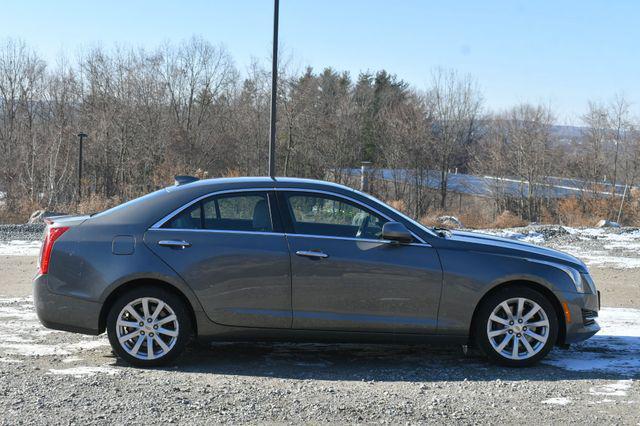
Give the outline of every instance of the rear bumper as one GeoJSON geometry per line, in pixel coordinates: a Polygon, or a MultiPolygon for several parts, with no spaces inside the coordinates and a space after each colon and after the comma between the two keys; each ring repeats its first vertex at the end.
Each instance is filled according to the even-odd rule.
{"type": "Polygon", "coordinates": [[[570,316],[570,322],[565,313],[566,330],[563,343],[567,344],[580,342],[588,339],[597,333],[601,329],[596,319],[600,303],[598,294],[590,294],[562,293],[561,302],[566,304],[569,310],[570,316]],[[588,317],[584,318],[587,312],[588,317]]]}
{"type": "Polygon", "coordinates": [[[100,334],[100,315],[102,304],[85,300],[79,298],[52,293],[49,289],[47,281],[48,275],[40,275],[35,278],[33,291],[34,299],[34,303],[39,320],[46,327],[52,329],[92,335],[96,335],[100,334]]]}

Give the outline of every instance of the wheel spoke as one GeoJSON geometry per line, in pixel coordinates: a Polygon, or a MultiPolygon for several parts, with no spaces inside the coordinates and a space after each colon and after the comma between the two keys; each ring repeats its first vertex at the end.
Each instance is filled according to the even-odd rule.
{"type": "Polygon", "coordinates": [[[524,333],[527,335],[541,342],[546,342],[546,338],[543,336],[533,332],[529,330],[528,330],[524,333]]]}
{"type": "Polygon", "coordinates": [[[140,334],[140,330],[136,330],[132,332],[122,336],[119,338],[119,342],[122,344],[131,339],[135,337],[140,334]]]}
{"type": "Polygon", "coordinates": [[[151,317],[152,319],[152,321],[156,321],[158,316],[161,312],[165,305],[165,303],[161,301],[157,304],[157,305],[155,310],[151,317]]]}
{"type": "Polygon", "coordinates": [[[138,329],[140,327],[138,322],[128,321],[124,321],[126,320],[119,319],[117,322],[117,326],[132,328],[138,329]]]}
{"type": "Polygon", "coordinates": [[[522,336],[521,341],[526,349],[529,356],[531,356],[535,354],[535,352],[533,348],[526,338],[522,336]]]}
{"type": "Polygon", "coordinates": [[[504,302],[502,302],[501,305],[500,305],[507,315],[509,320],[509,321],[513,321],[514,318],[513,315],[511,308],[507,303],[506,301],[504,302]]]}
{"type": "Polygon", "coordinates": [[[136,312],[134,308],[129,305],[124,309],[128,312],[139,322],[143,322],[143,320],[141,316],[136,312]]]}
{"type": "Polygon", "coordinates": [[[131,352],[134,356],[138,354],[140,348],[145,339],[145,337],[141,335],[140,335],[134,346],[131,350],[131,352]]]}
{"type": "Polygon", "coordinates": [[[502,335],[507,333],[508,329],[504,328],[506,329],[495,330],[488,333],[488,337],[491,338],[493,338],[497,336],[502,335]]]}
{"type": "Polygon", "coordinates": [[[514,335],[511,334],[507,335],[497,348],[496,348],[498,352],[501,352],[509,343],[512,340],[513,336],[514,335]]]}
{"type": "Polygon", "coordinates": [[[538,304],[534,303],[534,304],[530,311],[523,317],[523,321],[526,322],[534,316],[541,308],[538,304]]]}
{"type": "Polygon", "coordinates": [[[517,309],[516,317],[517,319],[521,319],[523,315],[524,306],[525,300],[524,298],[518,298],[517,309]]]}
{"type": "Polygon", "coordinates": [[[161,319],[156,322],[156,325],[160,326],[165,324],[169,322],[175,321],[178,318],[174,315],[170,315],[166,317],[161,319]]]}
{"type": "Polygon", "coordinates": [[[516,336],[515,335],[514,340],[512,352],[512,357],[516,358],[518,357],[519,349],[519,344],[520,338],[516,336]]]}
{"type": "Polygon", "coordinates": [[[153,345],[153,338],[149,336],[147,336],[147,357],[148,359],[152,359],[154,358],[153,345]]]}
{"type": "Polygon", "coordinates": [[[178,331],[174,330],[170,330],[162,328],[159,328],[155,331],[158,333],[166,335],[173,337],[177,337],[178,335],[178,331]]]}
{"type": "Polygon", "coordinates": [[[153,337],[156,342],[162,349],[164,353],[170,352],[169,351],[170,349],[159,336],[158,337],[157,335],[153,337]]]}
{"type": "Polygon", "coordinates": [[[538,327],[549,326],[549,324],[548,320],[543,320],[539,321],[531,323],[530,323],[525,324],[529,327],[538,327]]]}
{"type": "Polygon", "coordinates": [[[143,298],[142,300],[143,314],[145,319],[149,318],[150,317],[149,306],[149,299],[147,298],[143,298]]]}
{"type": "Polygon", "coordinates": [[[509,324],[509,321],[494,314],[493,313],[490,317],[490,320],[506,326],[510,325],[509,324]]]}

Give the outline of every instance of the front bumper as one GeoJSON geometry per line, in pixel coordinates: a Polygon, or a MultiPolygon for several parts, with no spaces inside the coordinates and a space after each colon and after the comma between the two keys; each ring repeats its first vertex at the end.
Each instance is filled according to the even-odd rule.
{"type": "Polygon", "coordinates": [[[66,296],[53,293],[49,290],[48,283],[48,275],[39,275],[34,280],[33,288],[34,302],[37,315],[41,323],[47,328],[92,335],[96,335],[100,334],[100,313],[102,308],[102,304],[85,300],[70,296],[66,296]]]}
{"type": "Polygon", "coordinates": [[[565,314],[565,335],[562,343],[567,344],[575,343],[589,339],[599,331],[600,327],[596,319],[600,304],[599,294],[563,293],[560,298],[563,307],[568,309],[570,315],[565,314]]]}

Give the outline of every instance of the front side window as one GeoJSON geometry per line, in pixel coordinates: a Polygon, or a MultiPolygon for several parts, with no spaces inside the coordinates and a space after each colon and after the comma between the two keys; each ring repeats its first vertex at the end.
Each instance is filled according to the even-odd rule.
{"type": "Polygon", "coordinates": [[[381,217],[355,204],[341,198],[316,194],[303,194],[293,193],[286,196],[294,233],[301,234],[370,239],[380,239],[382,235],[382,227],[387,221],[381,217]]]}
{"type": "Polygon", "coordinates": [[[273,232],[272,222],[266,193],[251,193],[240,193],[224,194],[203,200],[186,209],[167,222],[163,227],[177,229],[195,229],[241,231],[273,232]]]}

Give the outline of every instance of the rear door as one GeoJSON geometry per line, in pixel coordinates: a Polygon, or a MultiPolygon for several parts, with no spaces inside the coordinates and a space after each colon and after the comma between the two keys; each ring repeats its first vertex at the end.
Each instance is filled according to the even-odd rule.
{"type": "Polygon", "coordinates": [[[381,239],[382,225],[389,219],[356,201],[334,194],[304,191],[277,191],[284,217],[291,252],[292,280],[293,328],[300,329],[375,332],[420,333],[436,333],[437,314],[442,284],[442,270],[436,250],[429,245],[418,240],[411,244],[392,244],[381,239]]]}
{"type": "Polygon", "coordinates": [[[180,275],[195,292],[210,319],[220,324],[236,326],[278,328],[290,328],[292,319],[291,294],[290,257],[286,239],[272,209],[276,205],[273,193],[266,191],[240,191],[217,194],[192,203],[164,223],[148,230],[145,236],[145,243],[180,275]]]}

